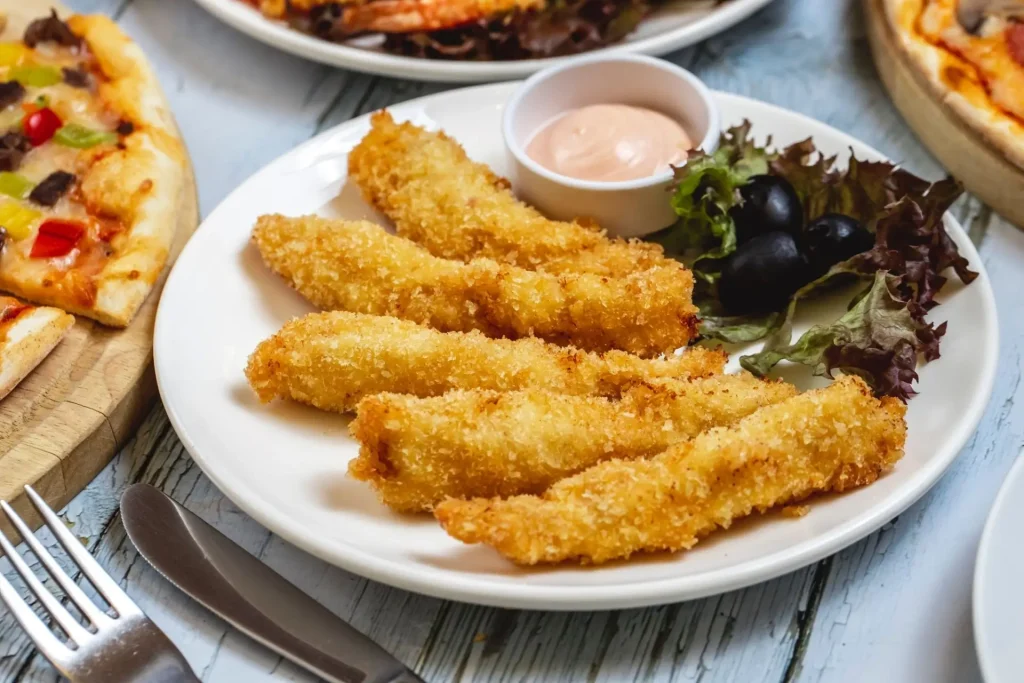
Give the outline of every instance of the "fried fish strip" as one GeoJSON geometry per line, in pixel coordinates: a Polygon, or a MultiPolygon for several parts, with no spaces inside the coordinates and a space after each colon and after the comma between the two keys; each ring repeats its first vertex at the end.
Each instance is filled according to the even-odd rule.
{"type": "Polygon", "coordinates": [[[786,400],[798,393],[792,385],[761,380],[746,373],[691,381],[669,380],[628,390],[620,402],[593,396],[571,396],[534,389],[519,392],[459,391],[427,399],[389,393],[371,396],[361,402],[350,430],[362,445],[359,456],[349,463],[349,474],[374,486],[382,502],[399,511],[425,511],[447,498],[499,497],[542,492],[555,482],[605,460],[655,456],[674,443],[692,437],[712,427],[731,424],[766,405],[786,400]]]}
{"type": "Polygon", "coordinates": [[[776,405],[765,407],[730,427],[714,428],[651,459],[606,461],[552,486],[542,497],[520,496],[508,499],[446,500],[436,507],[435,514],[449,534],[465,542],[490,544],[512,561],[526,565],[574,560],[586,563],[599,563],[645,551],[689,549],[707,534],[753,512],[798,501],[818,492],[841,491],[872,483],[902,457],[906,431],[904,405],[894,398],[875,399],[859,378],[843,377],[827,388],[808,392],[776,405]]]}
{"type": "Polygon", "coordinates": [[[481,256],[528,269],[539,269],[555,273],[584,272],[615,277],[671,263],[657,244],[608,238],[599,231],[580,224],[549,220],[514,196],[507,181],[495,175],[487,166],[471,161],[458,143],[441,132],[430,132],[409,123],[397,124],[385,110],[372,115],[372,129],[349,155],[349,174],[360,188],[366,200],[393,221],[399,234],[416,242],[438,257],[467,261],[481,256]]]}
{"type": "Polygon", "coordinates": [[[320,308],[400,317],[445,331],[479,330],[492,337],[518,338],[531,336],[591,351],[619,349],[650,357],[685,346],[696,334],[697,310],[691,301],[693,275],[678,264],[670,268],[658,268],[620,278],[607,278],[590,274],[560,276],[530,271],[480,258],[466,263],[434,257],[413,243],[390,234],[373,223],[332,220],[314,216],[296,218],[273,215],[259,217],[252,236],[267,265],[287,280],[299,293],[320,308]]]}
{"type": "Polygon", "coordinates": [[[618,396],[624,387],[661,378],[695,378],[721,374],[726,358],[725,352],[696,347],[663,359],[644,359],[614,350],[600,355],[554,346],[530,337],[518,340],[490,339],[479,333],[443,333],[397,318],[339,312],[314,313],[288,322],[278,333],[261,343],[249,358],[245,376],[263,403],[281,397],[337,412],[351,411],[364,396],[384,392],[405,393],[423,397],[439,395],[454,389],[483,389],[507,391],[535,388],[567,394],[618,396]]]}

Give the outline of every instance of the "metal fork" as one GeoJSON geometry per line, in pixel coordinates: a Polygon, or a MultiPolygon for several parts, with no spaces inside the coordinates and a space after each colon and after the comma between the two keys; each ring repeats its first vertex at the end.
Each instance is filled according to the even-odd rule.
{"type": "Polygon", "coordinates": [[[0,549],[53,621],[68,638],[63,643],[20,596],[10,582],[0,573],[0,598],[44,656],[65,676],[74,683],[114,682],[181,683],[199,683],[181,653],[102,568],[33,489],[25,486],[27,495],[67,554],[117,614],[112,617],[91,601],[82,590],[60,567],[7,502],[0,501],[0,506],[27,545],[91,626],[83,626],[40,581],[4,534],[0,531],[0,549]]]}

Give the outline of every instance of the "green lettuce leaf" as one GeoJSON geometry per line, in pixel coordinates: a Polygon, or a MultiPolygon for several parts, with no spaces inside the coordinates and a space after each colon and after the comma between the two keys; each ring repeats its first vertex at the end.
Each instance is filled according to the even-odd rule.
{"type": "MultiPolygon", "coordinates": [[[[769,332],[761,353],[741,357],[741,365],[756,374],[764,375],[782,359],[814,366],[816,374],[830,375],[835,367],[861,375],[880,394],[896,396],[904,400],[915,394],[910,385],[916,378],[916,367],[919,354],[931,361],[939,357],[939,341],[945,331],[945,323],[936,328],[924,321],[926,313],[938,303],[933,299],[948,279],[940,273],[949,268],[967,285],[976,278],[945,229],[943,215],[963,189],[954,179],[949,178],[927,186],[913,198],[907,193],[883,209],[873,222],[876,242],[872,249],[833,266],[827,273],[796,292],[777,326],[769,332]],[[876,334],[872,345],[837,341],[822,348],[833,328],[816,326],[791,345],[792,324],[798,302],[823,291],[859,280],[874,280],[872,288],[854,298],[850,312],[834,325],[846,327],[857,310],[881,316],[882,304],[899,309],[898,326],[914,329],[914,337],[876,334]],[[892,300],[883,298],[880,283],[883,277],[892,300]],[[818,366],[826,362],[824,371],[818,366]]],[[[873,323],[877,318],[865,318],[873,323]]]]}
{"type": "Polygon", "coordinates": [[[916,367],[920,348],[933,348],[937,358],[939,338],[945,333],[945,322],[937,328],[923,320],[923,315],[916,314],[911,302],[902,299],[895,293],[899,286],[899,278],[877,271],[870,288],[857,296],[847,313],[830,325],[816,325],[803,334],[795,343],[787,344],[769,341],[760,353],[741,357],[741,365],[746,369],[763,377],[778,363],[784,360],[810,366],[815,375],[832,377],[835,370],[863,377],[878,395],[891,395],[905,400],[915,394],[911,383],[917,379],[916,367]]]}
{"type": "Polygon", "coordinates": [[[685,166],[677,170],[672,205],[680,220],[659,239],[670,252],[687,252],[684,258],[695,274],[694,301],[701,311],[701,335],[727,342],[765,341],[762,352],[740,359],[744,367],[763,376],[782,359],[807,364],[823,375],[837,368],[863,375],[879,393],[909,398],[919,356],[936,359],[944,325],[935,328],[924,321],[925,313],[936,305],[935,297],[947,281],[946,271],[951,270],[966,284],[976,277],[944,228],[943,215],[962,192],[962,186],[951,177],[933,184],[887,162],[865,161],[852,156],[844,170],[835,169],[836,158],[819,154],[810,138],[777,152],[753,142],[748,121],[724,134],[719,149],[712,155],[695,154],[685,166]],[[717,281],[730,254],[736,249],[735,227],[728,211],[740,201],[739,189],[751,176],[767,172],[788,179],[802,200],[806,223],[827,213],[841,213],[859,220],[875,237],[874,247],[832,267],[828,272],[798,290],[783,309],[768,314],[733,316],[723,309],[717,296],[717,281]],[[850,311],[833,325],[817,326],[793,342],[792,325],[799,303],[824,291],[862,281],[866,287],[851,303],[850,311]],[[899,332],[882,334],[887,329],[899,332]]]}
{"type": "MultiPolygon", "coordinates": [[[[727,256],[736,249],[735,227],[727,212],[739,201],[738,188],[746,183],[752,176],[768,172],[769,164],[774,156],[767,148],[757,146],[750,134],[751,122],[745,121],[740,125],[730,128],[723,133],[716,151],[710,155],[697,151],[691,153],[685,165],[675,170],[676,186],[671,199],[672,206],[679,218],[678,224],[666,232],[666,241],[662,243],[669,251],[677,253],[689,250],[699,250],[699,255],[690,265],[695,266],[697,261],[717,260],[727,256]]],[[[702,270],[710,282],[714,280],[719,269],[706,267],[702,270]]]]}
{"type": "Polygon", "coordinates": [[[758,316],[730,316],[702,315],[699,332],[704,336],[729,343],[745,343],[762,339],[781,326],[785,317],[783,313],[777,312],[758,316]]]}

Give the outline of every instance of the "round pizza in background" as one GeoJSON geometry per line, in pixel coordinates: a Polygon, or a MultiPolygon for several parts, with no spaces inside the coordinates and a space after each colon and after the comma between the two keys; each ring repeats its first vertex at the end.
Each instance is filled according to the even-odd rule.
{"type": "Polygon", "coordinates": [[[963,121],[1014,165],[1024,169],[1024,2],[1020,0],[884,0],[887,19],[911,63],[945,104],[963,121]]]}

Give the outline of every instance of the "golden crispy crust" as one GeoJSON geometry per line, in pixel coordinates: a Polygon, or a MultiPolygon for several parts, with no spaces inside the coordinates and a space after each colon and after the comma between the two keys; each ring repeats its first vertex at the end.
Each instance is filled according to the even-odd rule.
{"type": "Polygon", "coordinates": [[[697,310],[691,301],[693,275],[679,264],[614,278],[586,274],[556,275],[525,270],[486,259],[463,262],[435,257],[408,240],[392,235],[373,223],[334,220],[313,216],[294,218],[271,215],[259,217],[252,236],[265,262],[313,304],[321,308],[399,317],[446,331],[479,330],[492,337],[522,338],[532,335],[554,343],[595,351],[619,349],[643,356],[654,356],[683,347],[696,335],[697,310]]]}
{"type": "MultiPolygon", "coordinates": [[[[87,43],[107,81],[99,84],[98,97],[135,129],[123,139],[123,148],[99,157],[79,174],[81,197],[91,214],[117,219],[128,229],[124,239],[93,280],[97,289],[90,305],[62,290],[50,286],[46,263],[27,261],[14,263],[0,274],[0,287],[40,303],[52,305],[120,328],[128,325],[156,282],[166,262],[173,239],[183,195],[187,160],[164,95],[140,48],[129,40],[112,21],[102,16],[72,16],[66,24],[87,43]]],[[[90,159],[90,150],[81,154],[80,160],[90,159]]]]}
{"type": "Polygon", "coordinates": [[[101,97],[112,103],[135,128],[125,141],[127,149],[106,157],[92,168],[81,184],[87,201],[101,211],[118,216],[129,226],[130,234],[127,244],[106,266],[101,274],[94,316],[108,324],[123,326],[128,324],[152,288],[166,262],[174,235],[183,194],[187,159],[165,96],[141,49],[123,34],[114,22],[103,16],[73,16],[68,22],[73,31],[86,41],[109,81],[101,87],[101,97]]]}
{"type": "Polygon", "coordinates": [[[753,512],[797,502],[817,492],[842,491],[872,483],[902,457],[906,435],[905,406],[894,398],[875,399],[866,384],[856,377],[843,377],[824,389],[812,391],[761,409],[730,427],[716,427],[647,460],[609,460],[555,484],[542,496],[519,496],[507,499],[448,500],[436,506],[435,515],[449,534],[467,543],[486,543],[519,564],[549,563],[570,560],[593,563],[628,557],[636,552],[687,549],[711,532],[753,512]]]}
{"type": "Polygon", "coordinates": [[[35,307],[20,315],[0,337],[0,400],[7,395],[36,367],[42,362],[63,338],[74,324],[74,317],[58,309],[49,307],[35,307]]]}
{"type": "Polygon", "coordinates": [[[372,129],[349,155],[349,175],[359,185],[365,199],[393,221],[398,233],[440,257],[466,261],[481,256],[524,268],[556,273],[582,272],[618,277],[649,268],[674,264],[657,244],[608,238],[602,232],[574,223],[548,220],[533,208],[519,201],[512,193],[508,181],[495,175],[487,166],[471,161],[458,143],[441,132],[430,132],[409,123],[397,124],[386,110],[372,115],[372,129]]]}
{"type": "Polygon", "coordinates": [[[928,88],[966,124],[1013,164],[1024,169],[1024,124],[1010,113],[1013,106],[1024,108],[1024,68],[1010,58],[1004,41],[998,44],[992,39],[981,39],[974,50],[968,48],[972,38],[959,25],[955,17],[955,0],[873,0],[883,3],[886,18],[897,43],[928,88]],[[949,40],[956,42],[960,54],[948,49],[942,43],[949,40]]]}
{"type": "Polygon", "coordinates": [[[618,396],[625,387],[666,378],[705,377],[721,373],[727,358],[723,351],[694,347],[663,359],[644,359],[614,350],[600,355],[548,344],[532,337],[516,340],[488,338],[478,332],[444,333],[396,318],[338,311],[310,314],[285,324],[280,331],[260,344],[250,357],[245,372],[251,386],[263,402],[282,397],[336,412],[351,411],[364,396],[384,392],[404,393],[422,397],[436,396],[455,389],[481,389],[509,391],[533,388],[568,394],[618,396]]]}
{"type": "Polygon", "coordinates": [[[711,427],[731,424],[761,407],[789,399],[797,393],[793,385],[762,380],[745,373],[692,381],[662,380],[627,391],[620,402],[592,396],[570,396],[536,389],[504,393],[480,390],[451,392],[439,397],[421,398],[396,394],[381,394],[364,398],[351,425],[352,434],[362,445],[359,456],[348,464],[351,476],[371,483],[383,503],[401,512],[426,511],[445,498],[502,497],[525,493],[540,494],[553,483],[604,460],[641,458],[656,455],[675,442],[690,438],[711,427]]]}

